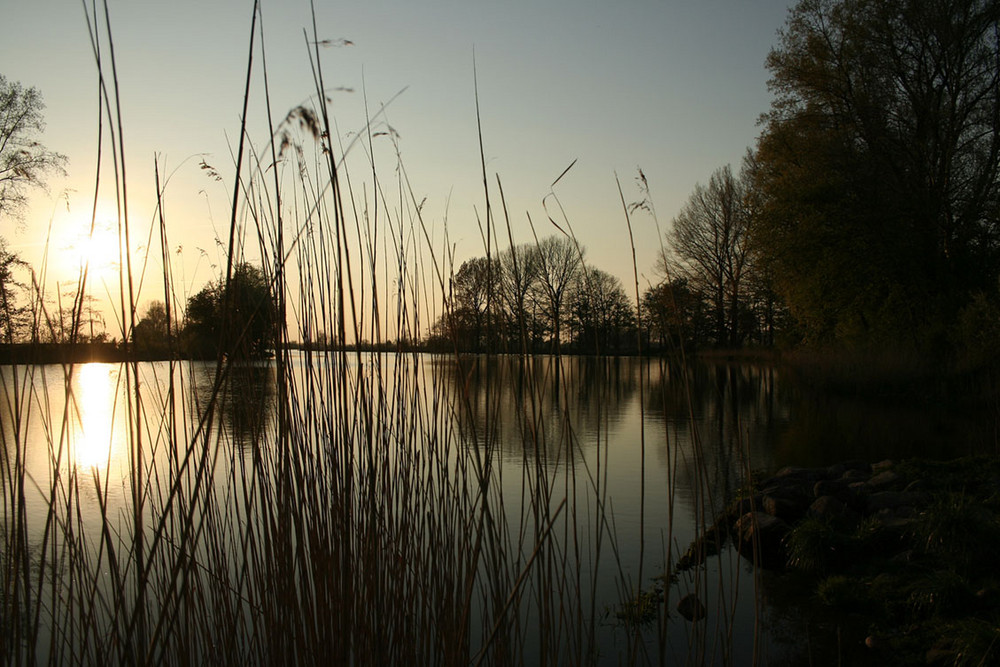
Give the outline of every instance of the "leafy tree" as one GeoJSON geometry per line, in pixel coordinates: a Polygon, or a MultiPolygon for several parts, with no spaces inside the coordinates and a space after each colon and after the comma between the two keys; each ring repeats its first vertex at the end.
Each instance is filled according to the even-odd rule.
{"type": "Polygon", "coordinates": [[[266,355],[273,343],[277,309],[268,281],[260,269],[248,263],[241,263],[234,268],[232,277],[228,285],[221,279],[208,285],[188,300],[185,325],[183,333],[184,346],[188,354],[197,358],[209,358],[223,354],[236,359],[258,358],[266,355]]]}
{"type": "Polygon", "coordinates": [[[62,171],[67,158],[63,155],[47,150],[36,138],[44,129],[43,111],[44,105],[40,92],[34,87],[25,89],[20,83],[8,81],[0,74],[0,220],[5,216],[20,218],[27,200],[27,191],[33,187],[43,187],[45,174],[62,171]]]}
{"type": "Polygon", "coordinates": [[[132,341],[138,356],[149,358],[160,358],[170,353],[171,347],[171,336],[168,330],[168,323],[166,309],[164,303],[160,301],[153,301],[149,305],[145,314],[136,325],[132,333],[132,341]]]}
{"type": "Polygon", "coordinates": [[[1000,59],[1000,6],[993,0],[951,0],[943,2],[914,2],[910,0],[802,0],[793,8],[778,45],[767,58],[775,97],[757,150],[758,179],[763,195],[759,241],[774,272],[776,285],[809,337],[815,339],[910,340],[919,345],[933,338],[971,291],[993,287],[1000,269],[1000,59]]]}

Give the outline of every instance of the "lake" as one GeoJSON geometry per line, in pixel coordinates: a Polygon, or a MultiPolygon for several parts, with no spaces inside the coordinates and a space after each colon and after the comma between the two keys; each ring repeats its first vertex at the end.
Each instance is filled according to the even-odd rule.
{"type": "Polygon", "coordinates": [[[133,660],[310,661],[321,654],[354,662],[637,663],[741,664],[796,661],[835,644],[835,637],[807,637],[816,631],[783,597],[782,589],[729,549],[666,585],[662,576],[749,477],[787,465],[818,466],[849,459],[953,456],[995,451],[995,420],[989,416],[819,392],[770,364],[696,362],[685,366],[649,359],[474,357],[291,352],[284,358],[217,371],[216,362],[1,366],[5,571],[13,655],[20,660],[133,660]],[[688,623],[674,609],[679,597],[695,591],[709,610],[705,622],[688,623]]]}

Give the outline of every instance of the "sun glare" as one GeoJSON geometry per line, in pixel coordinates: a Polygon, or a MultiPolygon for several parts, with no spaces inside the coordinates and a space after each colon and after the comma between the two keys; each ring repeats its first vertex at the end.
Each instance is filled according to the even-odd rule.
{"type": "Polygon", "coordinates": [[[67,236],[69,240],[67,251],[72,264],[65,268],[80,271],[86,269],[91,279],[106,280],[112,277],[120,265],[119,242],[113,209],[103,204],[99,204],[92,231],[90,213],[74,221],[70,232],[67,236]]]}
{"type": "Polygon", "coordinates": [[[121,436],[114,431],[114,408],[117,391],[114,365],[99,363],[90,363],[78,367],[74,383],[74,394],[79,416],[79,426],[74,443],[74,459],[78,467],[85,469],[105,469],[117,453],[117,439],[121,436]]]}

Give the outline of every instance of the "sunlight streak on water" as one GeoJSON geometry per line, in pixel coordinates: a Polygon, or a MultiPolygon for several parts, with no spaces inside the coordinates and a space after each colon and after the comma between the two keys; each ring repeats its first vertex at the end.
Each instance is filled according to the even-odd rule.
{"type": "Polygon", "coordinates": [[[73,390],[78,419],[74,420],[73,449],[73,459],[77,467],[87,470],[107,471],[109,464],[123,455],[122,432],[115,433],[115,416],[116,398],[119,394],[117,387],[117,366],[111,364],[91,363],[79,366],[74,377],[73,390]]]}

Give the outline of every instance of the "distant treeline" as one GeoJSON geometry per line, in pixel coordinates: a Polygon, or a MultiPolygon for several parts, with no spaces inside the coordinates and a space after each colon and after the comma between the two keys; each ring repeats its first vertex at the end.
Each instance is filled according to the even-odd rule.
{"type": "Polygon", "coordinates": [[[64,363],[106,362],[117,362],[125,360],[125,355],[120,345],[114,342],[86,342],[77,344],[55,343],[26,343],[0,344],[0,364],[41,364],[64,363]]]}
{"type": "Polygon", "coordinates": [[[723,292],[726,317],[717,317],[710,286],[684,273],[646,289],[637,304],[634,290],[631,297],[620,279],[586,262],[586,250],[569,237],[551,236],[538,241],[509,248],[493,258],[479,257],[464,262],[451,278],[443,314],[434,325],[424,345],[434,350],[599,354],[661,353],[679,350],[681,344],[693,348],[771,345],[774,335],[774,303],[745,288],[747,283],[734,293],[723,292]]]}

